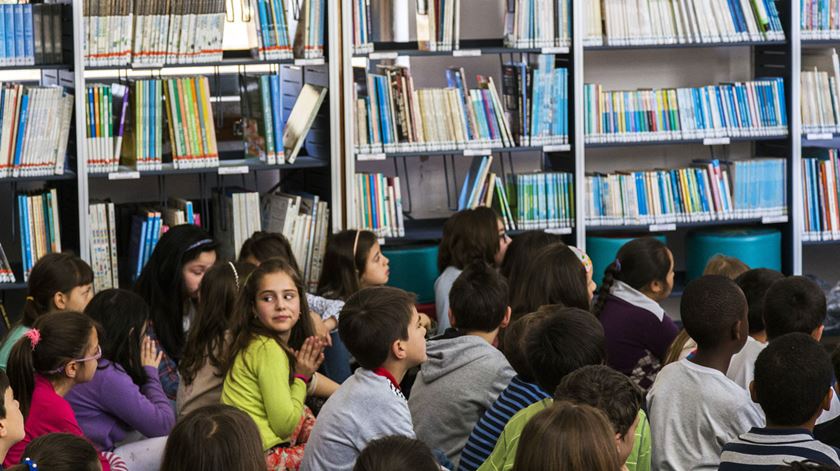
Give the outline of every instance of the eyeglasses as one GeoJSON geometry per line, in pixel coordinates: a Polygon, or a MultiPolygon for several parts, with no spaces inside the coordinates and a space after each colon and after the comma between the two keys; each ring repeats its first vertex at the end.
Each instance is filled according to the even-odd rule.
{"type": "Polygon", "coordinates": [[[76,359],[70,361],[66,363],[60,367],[50,371],[47,371],[46,374],[54,374],[62,372],[68,364],[72,362],[81,363],[92,360],[97,360],[101,358],[102,354],[101,345],[97,345],[97,348],[96,352],[93,356],[76,359]]]}

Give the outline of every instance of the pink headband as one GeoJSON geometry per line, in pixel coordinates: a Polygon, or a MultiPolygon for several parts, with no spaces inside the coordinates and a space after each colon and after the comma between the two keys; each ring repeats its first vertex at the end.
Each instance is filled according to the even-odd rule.
{"type": "Polygon", "coordinates": [[[33,328],[24,334],[30,341],[32,350],[34,350],[40,341],[41,337],[39,330],[33,328]]]}

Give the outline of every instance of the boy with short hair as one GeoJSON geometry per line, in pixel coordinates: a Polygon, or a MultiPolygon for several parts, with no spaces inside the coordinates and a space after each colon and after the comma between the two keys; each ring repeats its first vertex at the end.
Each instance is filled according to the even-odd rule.
{"type": "Polygon", "coordinates": [[[698,345],[695,356],[668,365],[662,369],[647,397],[652,434],[653,469],[681,471],[718,469],[722,446],[752,427],[763,425],[761,413],[752,402],[747,391],[725,376],[732,356],[743,348],[748,336],[747,303],[743,293],[733,280],[721,276],[702,276],[688,284],[681,299],[680,310],[685,329],[698,345]]]}
{"type": "Polygon", "coordinates": [[[767,427],[755,427],[724,446],[719,470],[724,471],[751,470],[807,460],[821,464],[840,466],[839,450],[815,440],[812,433],[816,420],[824,410],[828,410],[831,401],[833,376],[831,361],[823,348],[809,335],[802,333],[790,333],[775,339],[760,354],[755,365],[755,379],[750,386],[751,398],[760,405],[767,419],[767,427]]]}
{"type": "Polygon", "coordinates": [[[24,426],[24,419],[20,410],[18,401],[14,397],[12,388],[10,386],[7,374],[0,369],[0,394],[2,394],[2,402],[0,402],[0,464],[4,459],[9,449],[24,438],[25,433],[24,426]]]}
{"type": "Polygon", "coordinates": [[[325,404],[311,433],[300,469],[304,471],[351,471],[358,456],[371,440],[389,435],[415,436],[408,406],[399,385],[406,372],[426,360],[425,329],[414,306],[414,297],[400,289],[388,287],[374,287],[361,290],[349,298],[342,310],[339,321],[339,336],[361,367],[347,379],[325,404]]]}
{"type": "Polygon", "coordinates": [[[475,263],[466,267],[454,282],[450,291],[450,328],[427,344],[428,360],[422,365],[414,383],[408,402],[418,439],[446,454],[447,458],[457,466],[461,452],[474,425],[507,386],[515,373],[502,353],[492,345],[500,329],[507,326],[511,312],[507,304],[508,285],[496,269],[485,263],[475,263]]]}

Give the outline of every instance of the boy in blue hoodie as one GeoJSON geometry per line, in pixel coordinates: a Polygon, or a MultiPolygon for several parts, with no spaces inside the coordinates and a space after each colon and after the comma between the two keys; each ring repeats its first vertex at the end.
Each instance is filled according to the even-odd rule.
{"type": "Polygon", "coordinates": [[[414,384],[408,401],[417,437],[434,449],[442,451],[453,464],[457,467],[461,452],[473,428],[486,409],[490,407],[516,374],[502,353],[492,345],[500,330],[509,324],[511,310],[507,303],[508,284],[495,269],[483,263],[476,263],[467,267],[455,281],[450,292],[450,306],[449,319],[452,326],[441,335],[429,341],[427,345],[427,362],[423,364],[414,384]]]}

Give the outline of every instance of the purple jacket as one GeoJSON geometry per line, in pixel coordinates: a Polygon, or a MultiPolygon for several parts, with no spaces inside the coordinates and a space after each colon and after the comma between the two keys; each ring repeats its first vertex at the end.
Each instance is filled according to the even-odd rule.
{"type": "Polygon", "coordinates": [[[125,439],[128,432],[136,430],[148,438],[168,435],[176,421],[174,409],[163,391],[156,368],[144,367],[148,380],[142,388],[138,387],[121,367],[104,359],[99,359],[99,368],[90,382],[76,385],[66,396],[85,435],[91,441],[102,451],[110,451],[121,441],[125,439]]]}

